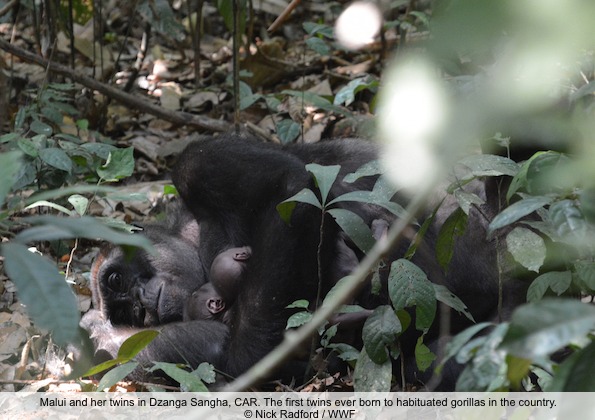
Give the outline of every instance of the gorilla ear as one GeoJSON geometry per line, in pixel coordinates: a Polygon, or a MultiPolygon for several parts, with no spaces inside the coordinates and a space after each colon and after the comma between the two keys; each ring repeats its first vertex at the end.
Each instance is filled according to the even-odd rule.
{"type": "Polygon", "coordinates": [[[208,298],[206,304],[208,309],[210,313],[214,315],[225,310],[225,302],[220,298],[208,298]]]}

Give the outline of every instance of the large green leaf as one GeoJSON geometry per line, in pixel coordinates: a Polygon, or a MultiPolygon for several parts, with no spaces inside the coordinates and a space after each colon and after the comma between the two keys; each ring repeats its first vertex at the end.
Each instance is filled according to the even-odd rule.
{"type": "Polygon", "coordinates": [[[513,313],[509,330],[502,344],[502,348],[519,357],[533,360],[537,358],[546,356],[567,345],[575,339],[589,334],[595,327],[595,308],[579,301],[566,299],[545,299],[538,302],[527,304],[520,307],[513,313]]]}
{"type": "Polygon", "coordinates": [[[382,168],[379,160],[373,160],[363,165],[354,172],[346,175],[343,180],[343,181],[348,183],[352,183],[356,181],[362,177],[378,175],[383,173],[384,171],[382,168]]]}
{"type": "Polygon", "coordinates": [[[292,214],[298,202],[309,204],[314,206],[322,210],[323,207],[319,200],[314,193],[314,192],[309,189],[305,188],[293,196],[283,201],[276,206],[278,212],[283,221],[289,225],[290,223],[292,214]]]}
{"type": "Polygon", "coordinates": [[[16,235],[15,240],[20,243],[28,243],[34,241],[47,241],[76,238],[101,239],[120,245],[128,245],[143,248],[150,251],[152,247],[148,239],[141,235],[128,234],[117,231],[110,228],[90,217],[70,218],[51,216],[37,216],[23,219],[23,222],[32,224],[34,226],[16,235]]]}
{"type": "Polygon", "coordinates": [[[388,282],[389,295],[396,311],[408,307],[416,306],[416,329],[423,331],[428,330],[434,320],[436,309],[436,297],[433,284],[428,279],[425,273],[417,266],[413,263],[405,259],[400,259],[391,263],[391,268],[388,282]]]}
{"type": "Polygon", "coordinates": [[[359,249],[366,253],[374,246],[375,242],[371,231],[368,225],[357,214],[345,209],[336,208],[328,210],[328,212],[335,220],[340,227],[349,237],[359,249]]]}
{"type": "Polygon", "coordinates": [[[578,261],[573,264],[578,277],[586,289],[591,292],[595,292],[595,263],[588,261],[578,261]]]}
{"type": "Polygon", "coordinates": [[[148,371],[153,372],[157,370],[161,370],[170,377],[180,384],[180,387],[183,392],[208,392],[208,389],[198,376],[179,367],[176,364],[163,362],[155,362],[153,367],[148,371]]]}
{"type": "Polygon", "coordinates": [[[466,305],[454,294],[443,285],[433,284],[436,296],[436,299],[454,309],[458,312],[464,314],[467,318],[473,322],[475,321],[472,315],[469,311],[466,305]]]}
{"type": "Polygon", "coordinates": [[[573,354],[562,363],[554,376],[554,378],[547,390],[549,392],[595,392],[595,376],[593,373],[593,362],[595,359],[595,341],[592,341],[589,345],[573,354]]]}
{"type": "Polygon", "coordinates": [[[553,198],[544,196],[528,197],[508,207],[500,213],[493,219],[488,228],[488,233],[491,234],[496,230],[509,225],[515,222],[541,208],[549,204],[553,201],[553,198]]]}
{"type": "Polygon", "coordinates": [[[579,246],[588,244],[592,246],[595,244],[594,233],[590,226],[579,209],[572,200],[562,200],[551,205],[548,213],[549,219],[554,229],[558,239],[572,245],[579,246]]]}
{"type": "Polygon", "coordinates": [[[361,350],[353,375],[355,392],[386,392],[390,391],[392,372],[392,364],[389,358],[384,363],[380,364],[375,363],[367,354],[365,348],[361,350]]]}
{"type": "Polygon", "coordinates": [[[424,335],[423,335],[418,338],[416,343],[415,350],[415,358],[418,369],[422,372],[426,371],[432,364],[436,360],[436,356],[430,349],[423,341],[424,335]]]}
{"type": "Polygon", "coordinates": [[[64,171],[70,173],[72,170],[72,161],[68,155],[62,149],[58,148],[48,148],[39,150],[39,155],[42,160],[47,164],[53,167],[64,171]]]}
{"type": "Polygon", "coordinates": [[[107,388],[109,389],[118,382],[121,381],[138,367],[138,362],[130,361],[114,368],[106,373],[101,379],[97,387],[97,391],[102,391],[107,388]]]}
{"type": "Polygon", "coordinates": [[[54,264],[41,255],[29,251],[26,246],[16,243],[4,243],[1,249],[4,260],[5,269],[7,274],[17,287],[20,301],[26,305],[28,313],[38,327],[45,328],[52,331],[54,341],[59,344],[72,343],[78,341],[80,315],[78,310],[75,296],[54,264]]]}
{"type": "Polygon", "coordinates": [[[559,184],[558,181],[565,178],[558,176],[568,169],[570,162],[569,157],[558,152],[550,151],[541,153],[537,154],[532,158],[527,167],[526,180],[526,186],[527,192],[533,195],[543,195],[555,192],[559,193],[567,189],[564,185],[559,184]]]}
{"type": "Polygon", "coordinates": [[[123,178],[129,177],[134,172],[134,164],[133,147],[126,148],[112,150],[110,153],[106,163],[101,167],[97,169],[97,173],[104,181],[113,182],[117,181],[123,178]]]}
{"type": "Polygon", "coordinates": [[[306,169],[313,174],[318,188],[320,192],[322,200],[322,204],[326,206],[328,195],[332,186],[336,180],[338,174],[341,168],[340,165],[323,166],[321,165],[313,163],[306,165],[306,169]]]}
{"type": "Polygon", "coordinates": [[[394,343],[401,332],[401,325],[399,320],[395,314],[393,309],[388,305],[384,305],[375,309],[373,313],[369,316],[364,325],[362,333],[362,337],[366,351],[371,360],[378,364],[384,363],[388,358],[388,352],[387,347],[394,343]]]}
{"type": "Polygon", "coordinates": [[[159,332],[155,330],[143,330],[128,338],[123,342],[118,351],[118,359],[132,359],[158,336],[159,332]]]}
{"type": "Polygon", "coordinates": [[[546,254],[546,246],[544,240],[538,235],[529,229],[522,227],[516,227],[506,237],[507,248],[515,260],[530,271],[538,272],[545,260],[546,254]]]}
{"type": "Polygon", "coordinates": [[[457,238],[463,235],[467,226],[467,221],[468,217],[462,208],[457,208],[445,221],[441,228],[437,238],[435,248],[437,260],[444,272],[447,272],[451,260],[454,254],[455,244],[457,238]]]}
{"type": "Polygon", "coordinates": [[[570,287],[572,280],[572,273],[568,271],[561,272],[554,271],[543,274],[539,276],[532,282],[527,291],[527,302],[534,302],[542,299],[548,288],[549,288],[558,295],[560,295],[566,291],[570,287]]]}
{"type": "Polygon", "coordinates": [[[22,153],[15,151],[0,154],[0,178],[3,182],[0,182],[0,208],[3,206],[6,196],[12,187],[15,180],[15,176],[21,166],[21,159],[22,153]]]}
{"type": "Polygon", "coordinates": [[[471,155],[461,159],[458,163],[465,167],[465,173],[458,177],[463,180],[474,177],[487,176],[499,176],[503,175],[514,176],[519,172],[519,165],[511,159],[495,155],[481,154],[479,155],[471,155]]]}

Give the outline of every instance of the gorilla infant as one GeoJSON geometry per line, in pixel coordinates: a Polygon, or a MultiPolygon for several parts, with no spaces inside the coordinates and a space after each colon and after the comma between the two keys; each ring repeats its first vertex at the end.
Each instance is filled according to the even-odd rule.
{"type": "Polygon", "coordinates": [[[210,282],[193,292],[191,297],[185,303],[183,320],[187,321],[203,319],[209,319],[218,320],[224,322],[229,322],[227,308],[232,305],[237,295],[240,282],[244,277],[246,266],[245,262],[251,257],[251,251],[250,247],[242,247],[240,248],[231,248],[221,253],[214,259],[210,272],[210,282]]]}
{"type": "MultiPolygon", "coordinates": [[[[320,278],[323,297],[342,276],[350,273],[364,254],[349,242],[333,218],[312,205],[297,203],[288,225],[279,215],[276,205],[306,188],[319,193],[314,181],[305,164],[340,165],[339,175],[330,189],[327,202],[344,194],[357,191],[372,191],[379,175],[363,176],[354,182],[345,182],[344,177],[378,158],[379,150],[374,144],[356,139],[345,139],[309,144],[275,145],[227,135],[216,138],[207,138],[190,144],[180,157],[173,173],[173,180],[183,202],[171,211],[166,223],[146,226],[144,233],[155,245],[156,253],[137,252],[131,259],[126,259],[121,249],[110,246],[102,251],[93,268],[92,285],[95,309],[84,316],[82,324],[90,333],[97,348],[114,355],[123,340],[139,329],[158,326],[162,333],[136,357],[140,362],[163,361],[188,364],[193,367],[205,361],[231,376],[242,374],[281,342],[288,319],[294,312],[286,306],[299,299],[316,302],[320,278]],[[323,216],[325,229],[320,231],[323,216]]],[[[503,316],[521,301],[523,294],[517,282],[498,279],[497,240],[486,240],[486,228],[501,206],[495,180],[467,184],[486,203],[470,210],[467,230],[456,240],[449,270],[445,273],[437,262],[435,248],[437,235],[448,216],[459,207],[454,199],[446,196],[411,260],[424,270],[432,282],[444,285],[464,302],[477,322],[497,320],[501,286],[503,316]]],[[[355,212],[379,239],[395,217],[384,208],[358,201],[341,201],[334,206],[355,212]]],[[[405,358],[407,381],[426,381],[431,373],[415,372],[414,349],[419,334],[413,331],[401,336],[401,353],[405,358]]],[[[382,273],[380,292],[375,292],[369,283],[352,300],[369,311],[388,302],[387,273],[382,273]]],[[[450,317],[450,333],[456,333],[470,324],[465,317],[453,312],[450,317]]],[[[412,237],[401,240],[385,263],[404,256],[412,237]]],[[[439,389],[453,389],[457,373],[446,374],[439,389]]],[[[429,345],[440,338],[438,328],[432,328],[423,339],[429,345]]],[[[397,194],[393,199],[404,205],[406,201],[397,194]]],[[[420,217],[430,217],[432,209],[420,217]]]]}

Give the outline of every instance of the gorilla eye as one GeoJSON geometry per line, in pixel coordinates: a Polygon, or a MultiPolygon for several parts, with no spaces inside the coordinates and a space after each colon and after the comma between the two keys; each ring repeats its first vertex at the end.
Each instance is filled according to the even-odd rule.
{"type": "Polygon", "coordinates": [[[112,272],[108,277],[107,281],[107,285],[110,289],[115,290],[121,288],[121,282],[122,278],[120,273],[116,272],[112,272]]]}

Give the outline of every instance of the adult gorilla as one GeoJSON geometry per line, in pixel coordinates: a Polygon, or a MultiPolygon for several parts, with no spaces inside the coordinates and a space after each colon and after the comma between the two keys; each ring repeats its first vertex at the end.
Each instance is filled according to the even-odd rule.
{"type": "MultiPolygon", "coordinates": [[[[188,362],[192,367],[206,360],[232,376],[239,375],[272,350],[282,339],[290,312],[285,306],[298,299],[315,302],[318,285],[317,255],[320,238],[321,212],[313,206],[298,204],[293,213],[290,226],[281,220],[276,205],[305,188],[316,190],[313,179],[304,166],[312,162],[324,165],[341,164],[341,171],[330,193],[330,198],[355,190],[371,190],[376,177],[365,177],[352,184],[342,182],[343,176],[377,158],[378,150],[373,144],[357,140],[339,140],[313,144],[281,146],[227,136],[222,138],[210,138],[191,144],[180,157],[172,177],[182,199],[201,228],[185,217],[175,217],[166,235],[149,235],[161,251],[157,257],[139,253],[132,263],[124,261],[121,251],[112,248],[103,253],[103,262],[96,269],[94,292],[96,311],[89,312],[83,319],[83,326],[90,331],[98,349],[115,355],[120,342],[140,327],[165,324],[160,335],[139,356],[141,361],[188,362]],[[228,248],[250,246],[252,251],[234,304],[230,309],[228,325],[212,320],[182,321],[184,300],[207,281],[210,268],[215,257],[228,248]],[[184,244],[175,251],[166,241],[173,237],[184,244]]],[[[457,243],[448,275],[444,275],[435,260],[433,243],[442,223],[455,206],[443,205],[414,260],[434,282],[444,284],[467,304],[476,321],[493,319],[497,310],[498,286],[495,245],[485,240],[485,227],[499,205],[488,197],[483,182],[474,188],[488,202],[481,212],[471,212],[470,227],[457,243]]],[[[344,244],[340,230],[328,215],[321,247],[323,292],[330,290],[342,265],[349,265],[350,261],[343,262],[344,244]]],[[[349,209],[358,213],[369,226],[375,221],[390,217],[379,207],[351,202],[349,209]]],[[[356,298],[357,302],[369,308],[386,302],[386,295],[374,296],[367,287],[356,298]]],[[[400,257],[408,245],[404,240],[391,258],[400,257]]],[[[403,345],[403,351],[412,349],[416,336],[403,345]]],[[[459,317],[454,317],[453,331],[463,327],[459,317]]],[[[506,301],[515,296],[504,283],[506,301]]]]}

